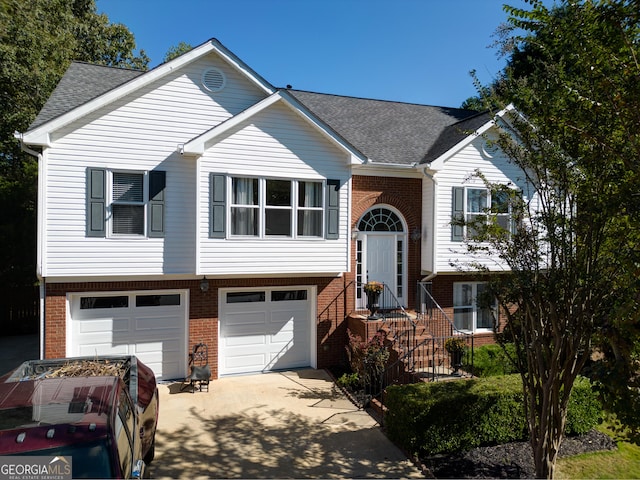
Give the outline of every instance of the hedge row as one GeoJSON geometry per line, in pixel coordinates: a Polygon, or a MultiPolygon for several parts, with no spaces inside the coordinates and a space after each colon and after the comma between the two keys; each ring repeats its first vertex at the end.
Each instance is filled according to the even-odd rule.
{"type": "MultiPolygon", "coordinates": [[[[385,419],[387,433],[391,440],[410,452],[427,455],[463,451],[480,446],[524,440],[528,438],[526,419],[524,415],[522,386],[519,374],[495,377],[436,383],[423,383],[388,387],[385,402],[388,409],[385,419]]],[[[579,377],[574,386],[569,406],[566,431],[567,435],[587,433],[600,422],[601,406],[587,379],[579,377]]]]}

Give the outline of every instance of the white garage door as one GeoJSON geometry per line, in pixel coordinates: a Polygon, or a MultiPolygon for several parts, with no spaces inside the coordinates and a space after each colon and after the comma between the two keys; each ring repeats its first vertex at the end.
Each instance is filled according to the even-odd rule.
{"type": "Polygon", "coordinates": [[[285,289],[220,290],[220,326],[219,369],[221,375],[268,371],[311,366],[315,330],[311,327],[313,301],[309,287],[294,287],[285,289]]]}
{"type": "Polygon", "coordinates": [[[158,379],[172,379],[185,377],[187,355],[186,350],[187,300],[186,291],[142,291],[140,292],[123,292],[104,294],[75,294],[70,296],[71,318],[67,328],[67,356],[125,355],[136,355],[143,363],[152,368],[158,379]]]}

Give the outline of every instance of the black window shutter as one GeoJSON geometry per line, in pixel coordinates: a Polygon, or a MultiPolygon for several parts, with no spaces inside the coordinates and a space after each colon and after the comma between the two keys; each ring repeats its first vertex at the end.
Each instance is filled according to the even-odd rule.
{"type": "MultiPolygon", "coordinates": [[[[452,196],[452,222],[458,222],[464,219],[464,187],[453,187],[452,196]]],[[[464,230],[462,225],[452,224],[452,241],[463,241],[464,230]]]]}
{"type": "Polygon", "coordinates": [[[166,171],[153,170],[149,174],[149,196],[148,219],[148,237],[164,237],[165,233],[165,205],[166,171]]]}
{"type": "Polygon", "coordinates": [[[225,238],[226,216],[226,176],[218,174],[212,173],[210,175],[210,211],[209,234],[210,238],[225,238]]]}
{"type": "Polygon", "coordinates": [[[339,239],[339,216],[340,204],[339,200],[340,180],[327,180],[326,187],[326,239],[339,239]]]}
{"type": "Polygon", "coordinates": [[[101,168],[87,168],[87,195],[86,218],[86,236],[91,237],[106,237],[105,215],[106,207],[106,170],[101,168]]]}

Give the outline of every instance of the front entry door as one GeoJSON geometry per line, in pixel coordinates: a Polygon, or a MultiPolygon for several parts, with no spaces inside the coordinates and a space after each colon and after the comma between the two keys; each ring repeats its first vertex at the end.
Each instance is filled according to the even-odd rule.
{"type": "Polygon", "coordinates": [[[366,281],[376,281],[385,284],[395,295],[397,291],[396,286],[396,235],[374,234],[370,233],[366,235],[366,281]]]}
{"type": "Polygon", "coordinates": [[[357,226],[358,233],[356,244],[356,280],[360,286],[357,290],[356,299],[356,308],[360,310],[366,308],[366,296],[360,285],[369,281],[383,282],[396,298],[400,305],[406,306],[406,265],[407,261],[406,248],[406,228],[401,216],[390,208],[383,205],[376,205],[367,211],[360,219],[357,226]]]}

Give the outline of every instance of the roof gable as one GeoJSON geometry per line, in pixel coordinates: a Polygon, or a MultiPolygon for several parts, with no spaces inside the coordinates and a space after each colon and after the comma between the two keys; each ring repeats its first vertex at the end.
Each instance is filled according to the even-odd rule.
{"type": "Polygon", "coordinates": [[[431,149],[420,163],[427,166],[432,170],[437,170],[441,169],[446,161],[457,152],[466,146],[476,138],[494,127],[499,128],[502,122],[508,122],[508,116],[516,113],[513,105],[509,105],[501,111],[493,115],[488,112],[477,113],[477,114],[453,125],[444,130],[431,149]]]}
{"type": "Polygon", "coordinates": [[[147,72],[131,71],[116,68],[74,63],[67,71],[60,83],[62,87],[55,89],[47,103],[48,107],[43,109],[30,127],[22,136],[24,143],[35,145],[50,145],[49,137],[50,133],[84,116],[93,111],[143,87],[196,60],[214,51],[229,64],[268,94],[275,92],[273,87],[215,39],[211,39],[188,52],[147,72]],[[77,88],[81,92],[76,99],[73,93],[77,88]],[[110,78],[99,79],[100,75],[110,78]],[[130,74],[122,72],[135,72],[130,74]],[[84,81],[91,78],[89,82],[84,81]]]}
{"type": "Polygon", "coordinates": [[[234,127],[248,120],[255,115],[265,109],[278,102],[283,103],[293,110],[317,130],[344,151],[349,154],[351,158],[351,162],[358,163],[362,163],[366,161],[366,157],[346,141],[302,105],[299,104],[297,100],[289,95],[286,90],[280,90],[237,115],[194,138],[183,145],[179,146],[181,154],[198,156],[203,154],[206,149],[208,144],[234,127]]]}

